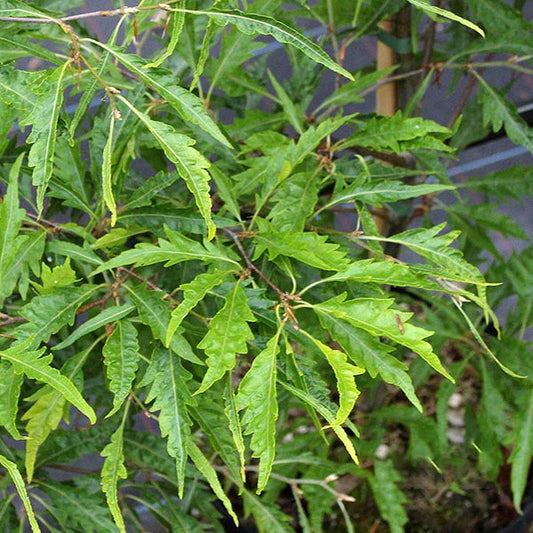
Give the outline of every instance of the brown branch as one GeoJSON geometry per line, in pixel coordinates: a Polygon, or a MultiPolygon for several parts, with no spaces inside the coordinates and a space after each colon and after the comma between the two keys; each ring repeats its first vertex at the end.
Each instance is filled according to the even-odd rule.
{"type": "Polygon", "coordinates": [[[287,293],[280,289],[259,269],[254,264],[244,249],[238,235],[232,231],[224,227],[224,231],[232,238],[245,261],[249,271],[253,271],[271,287],[276,293],[285,312],[284,321],[290,320],[297,331],[299,329],[298,322],[289,303],[290,300],[297,301],[301,299],[299,295],[287,293]]]}
{"type": "Polygon", "coordinates": [[[3,318],[4,320],[0,322],[0,327],[2,327],[17,323],[27,322],[27,318],[16,316],[18,317],[9,317],[9,316],[2,313],[0,313],[0,318],[3,318]]]}
{"type": "MultiPolygon", "coordinates": [[[[144,6],[139,5],[134,7],[126,7],[128,6],[113,10],[102,10],[71,15],[63,17],[55,18],[52,17],[46,18],[33,17],[0,17],[0,21],[7,22],[15,22],[41,24],[64,23],[83,19],[99,17],[109,17],[113,16],[134,15],[141,11],[146,11],[160,9],[167,10],[170,4],[176,3],[181,0],[169,0],[165,3],[161,3],[144,6]]],[[[17,11],[23,11],[20,7],[17,11]]]]}
{"type": "Polygon", "coordinates": [[[470,79],[450,119],[447,126],[448,128],[452,128],[455,122],[461,114],[468,101],[470,97],[472,92],[477,84],[477,78],[472,74],[470,74],[470,79]]]}

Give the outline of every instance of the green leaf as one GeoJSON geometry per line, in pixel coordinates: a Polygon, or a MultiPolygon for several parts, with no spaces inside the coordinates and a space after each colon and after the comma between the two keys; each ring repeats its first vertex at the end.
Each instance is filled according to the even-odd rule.
{"type": "Polygon", "coordinates": [[[181,324],[184,319],[201,300],[205,297],[208,292],[226,280],[231,271],[227,270],[214,270],[216,271],[199,274],[191,282],[181,285],[180,289],[183,293],[183,301],[171,312],[171,317],[165,338],[165,345],[168,346],[172,337],[181,324]]]}
{"type": "Polygon", "coordinates": [[[492,125],[493,131],[499,131],[503,126],[509,139],[516,144],[525,146],[533,154],[533,133],[526,123],[519,114],[515,106],[511,104],[500,90],[490,85],[474,70],[472,72],[479,81],[480,85],[479,100],[483,110],[483,121],[485,125],[492,125]]]}
{"type": "Polygon", "coordinates": [[[139,350],[139,345],[137,339],[137,331],[132,323],[127,320],[119,320],[116,324],[112,334],[107,339],[102,351],[104,362],[107,368],[106,373],[107,377],[110,382],[109,389],[114,395],[112,410],[106,416],[106,418],[111,416],[118,411],[126,399],[129,393],[138,368],[139,350]]]}
{"type": "Polygon", "coordinates": [[[26,299],[26,295],[29,284],[29,268],[34,272],[38,271],[38,266],[43,253],[47,232],[32,232],[24,242],[24,246],[20,247],[16,256],[13,261],[4,273],[4,277],[0,282],[0,300],[2,294],[11,293],[18,280],[18,289],[23,299],[26,299]]]}
{"type": "Polygon", "coordinates": [[[234,289],[227,295],[224,306],[217,313],[210,322],[208,331],[197,347],[203,349],[207,356],[207,371],[196,394],[202,393],[210,387],[228,371],[232,370],[235,365],[237,354],[244,354],[248,353],[247,342],[253,340],[254,336],[247,323],[256,320],[248,305],[247,296],[238,281],[234,289]]]}
{"type": "Polygon", "coordinates": [[[10,32],[6,32],[2,35],[0,35],[0,49],[2,56],[2,62],[7,61],[21,57],[35,57],[59,66],[63,62],[58,56],[43,46],[33,43],[26,39],[18,37],[16,34],[10,32]]]}
{"type": "Polygon", "coordinates": [[[177,45],[185,23],[185,13],[177,12],[169,15],[171,17],[170,32],[170,40],[165,52],[152,62],[144,66],[144,68],[151,68],[158,67],[162,64],[164,60],[172,55],[177,45]]]}
{"type": "Polygon", "coordinates": [[[42,285],[35,283],[32,284],[40,295],[43,295],[52,293],[60,287],[66,287],[76,282],[75,272],[70,266],[70,257],[67,257],[63,265],[56,266],[51,270],[45,262],[41,266],[41,277],[42,285]]]}
{"type": "Polygon", "coordinates": [[[407,372],[408,368],[404,363],[389,353],[395,350],[392,346],[383,343],[370,334],[335,316],[325,313],[319,312],[318,315],[321,323],[335,341],[339,343],[353,361],[360,367],[365,368],[373,379],[379,374],[385,382],[398,386],[415,407],[421,412],[423,411],[422,405],[416,396],[412,380],[407,372]]]}
{"type": "Polygon", "coordinates": [[[521,505],[524,492],[526,487],[531,460],[533,453],[533,388],[530,387],[529,395],[525,394],[521,396],[524,400],[523,407],[520,411],[518,419],[513,450],[509,459],[512,464],[511,471],[511,487],[513,495],[513,503],[518,512],[521,512],[521,505]]]}
{"type": "MultiPolygon", "coordinates": [[[[235,452],[236,446],[233,436],[228,429],[228,421],[230,424],[230,430],[233,422],[232,418],[227,417],[227,400],[224,404],[220,401],[221,395],[221,391],[220,387],[215,387],[196,397],[197,404],[190,407],[190,413],[208,439],[209,444],[228,468],[232,481],[238,485],[239,491],[242,489],[241,468],[239,461],[235,452]]],[[[244,450],[239,448],[239,455],[243,454],[244,450]]],[[[242,456],[242,461],[244,464],[244,459],[242,456]]]]}
{"type": "Polygon", "coordinates": [[[516,166],[482,176],[471,177],[463,182],[455,184],[458,189],[463,188],[480,192],[504,200],[511,198],[517,200],[521,200],[529,196],[533,195],[533,180],[530,179],[530,167],[516,166]]]}
{"type": "MultiPolygon", "coordinates": [[[[170,315],[169,304],[162,300],[163,295],[155,291],[150,291],[143,285],[134,287],[125,286],[129,293],[138,311],[140,320],[150,328],[154,337],[164,343],[170,319],[170,315]]],[[[203,365],[203,363],[194,353],[184,336],[174,334],[170,343],[171,350],[182,358],[197,364],[203,365]]]]}
{"type": "Polygon", "coordinates": [[[297,133],[301,135],[303,132],[303,114],[289,96],[285,90],[272,74],[269,69],[268,74],[273,87],[277,94],[280,103],[287,119],[297,133]]]}
{"type": "Polygon", "coordinates": [[[403,479],[390,461],[375,460],[374,464],[374,476],[370,477],[370,483],[374,497],[382,516],[389,525],[391,529],[391,533],[401,533],[405,530],[403,526],[408,523],[408,517],[403,505],[407,502],[407,498],[397,485],[403,479]]]}
{"type": "Polygon", "coordinates": [[[368,182],[365,177],[354,181],[347,187],[335,193],[330,200],[320,211],[336,205],[354,200],[358,200],[373,205],[379,205],[384,202],[395,202],[400,200],[418,197],[439,192],[446,190],[453,190],[453,186],[434,184],[408,185],[398,181],[368,182]]]}
{"type": "Polygon", "coordinates": [[[135,263],[139,266],[149,265],[161,262],[166,262],[165,268],[181,262],[193,260],[208,261],[223,261],[239,265],[235,261],[227,257],[225,252],[215,247],[206,247],[195,241],[177,233],[167,229],[166,231],[169,241],[159,239],[158,246],[151,244],[143,243],[137,244],[134,250],[127,250],[123,252],[118,256],[103,264],[93,272],[93,276],[106,270],[135,263]]]}
{"type": "Polygon", "coordinates": [[[411,4],[427,13],[429,16],[436,15],[441,16],[457,22],[477,32],[483,37],[485,37],[485,32],[478,26],[472,22],[459,16],[452,12],[430,4],[427,0],[408,0],[411,4]]]}
{"type": "Polygon", "coordinates": [[[45,386],[27,399],[34,402],[22,418],[23,421],[27,421],[26,428],[27,435],[25,463],[28,480],[31,481],[33,477],[37,453],[41,445],[52,431],[56,429],[63,418],[65,414],[66,398],[55,390],[45,386]]]}
{"type": "Polygon", "coordinates": [[[276,504],[267,502],[264,498],[261,498],[246,490],[243,493],[245,509],[245,516],[252,514],[260,533],[293,533],[294,529],[290,525],[291,518],[282,512],[276,504]]]}
{"type": "Polygon", "coordinates": [[[105,459],[101,473],[101,480],[102,490],[106,497],[107,503],[117,527],[121,533],[126,533],[126,528],[119,504],[118,495],[118,480],[127,478],[127,471],[124,465],[123,442],[124,418],[121,424],[113,434],[111,440],[101,452],[101,456],[105,459]]]}
{"type": "Polygon", "coordinates": [[[346,354],[338,350],[333,349],[310,335],[306,331],[300,330],[310,338],[325,356],[335,375],[337,383],[337,388],[339,395],[339,407],[335,419],[331,425],[336,426],[343,424],[351,412],[360,393],[355,383],[354,376],[364,373],[364,369],[356,367],[348,363],[346,359],[346,354]]]}
{"type": "Polygon", "coordinates": [[[191,147],[196,142],[189,137],[175,132],[174,128],[162,122],[154,121],[131,105],[127,100],[119,96],[121,100],[133,111],[152,134],[164,151],[167,157],[176,165],[178,172],[195,198],[197,206],[207,225],[208,231],[208,239],[210,240],[214,237],[216,229],[211,216],[211,201],[209,185],[210,177],[206,170],[211,165],[201,153],[191,147]]]}
{"type": "Polygon", "coordinates": [[[140,187],[136,188],[121,209],[121,211],[132,210],[143,206],[150,205],[153,197],[157,195],[158,192],[170,186],[178,179],[179,175],[175,172],[169,172],[161,171],[154,176],[144,181],[140,187]]]}
{"type": "Polygon", "coordinates": [[[87,263],[98,266],[102,265],[103,261],[90,247],[87,241],[83,243],[83,247],[68,241],[61,241],[57,239],[54,239],[47,243],[47,248],[49,252],[64,256],[73,259],[82,263],[87,263]]]}
{"type": "MultiPolygon", "coordinates": [[[[246,479],[245,462],[245,447],[243,437],[241,424],[236,403],[235,391],[232,382],[232,373],[228,374],[226,385],[224,391],[224,411],[226,415],[226,419],[233,438],[234,448],[238,452],[240,464],[240,477],[244,483],[246,479]]],[[[240,488],[241,486],[240,481],[236,481],[240,488]]]]}
{"type": "Polygon", "coordinates": [[[291,176],[283,181],[272,198],[275,204],[268,216],[274,229],[281,232],[287,232],[298,233],[303,232],[306,220],[312,215],[313,209],[317,202],[319,190],[319,183],[318,176],[313,176],[308,172],[303,172],[291,176]]]}
{"type": "Polygon", "coordinates": [[[185,467],[187,459],[187,451],[191,437],[191,422],[187,406],[196,404],[189,392],[187,382],[191,375],[181,366],[179,361],[172,352],[158,347],[153,353],[151,362],[146,375],[141,385],[152,384],[146,398],[147,403],[152,402],[151,411],[155,412],[159,411],[158,419],[162,438],[167,438],[167,450],[170,456],[175,458],[178,482],[178,497],[183,498],[185,478],[185,467]]]}
{"type": "Polygon", "coordinates": [[[32,178],[33,183],[37,188],[37,206],[40,215],[43,211],[44,205],[44,195],[53,172],[55,147],[60,109],[63,101],[63,82],[70,60],[61,66],[47,74],[45,79],[35,88],[36,92],[40,92],[41,88],[48,88],[38,98],[33,109],[24,120],[25,125],[32,125],[32,131],[27,140],[27,144],[32,144],[28,158],[29,167],[34,167],[32,178]]]}
{"type": "Polygon", "coordinates": [[[108,509],[105,504],[102,494],[95,485],[98,481],[92,478],[83,480],[77,479],[75,486],[62,482],[40,481],[38,486],[51,500],[54,505],[56,513],[59,514],[64,523],[70,522],[71,527],[77,527],[85,533],[92,533],[96,531],[104,533],[116,533],[116,527],[112,520],[108,509]]]}
{"type": "Polygon", "coordinates": [[[196,467],[203,475],[208,482],[213,491],[222,503],[230,516],[231,516],[236,526],[238,526],[238,520],[237,516],[233,510],[231,502],[224,492],[215,470],[198,447],[191,439],[187,445],[187,450],[190,457],[196,467]]]}
{"type": "Polygon", "coordinates": [[[115,115],[112,111],[110,115],[110,125],[106,143],[103,151],[102,174],[102,183],[103,199],[111,214],[111,224],[112,228],[116,224],[117,216],[117,209],[112,190],[112,159],[113,151],[114,133],[115,115]]]}
{"type": "Polygon", "coordinates": [[[300,399],[300,400],[320,414],[328,423],[331,428],[344,445],[346,450],[356,465],[359,463],[353,443],[343,427],[338,425],[334,425],[335,415],[329,408],[316,398],[306,391],[301,390],[288,383],[281,381],[278,382],[292,394],[300,399]]]}
{"type": "Polygon", "coordinates": [[[100,288],[91,284],[77,287],[60,288],[53,293],[35,297],[21,309],[20,314],[29,321],[16,328],[15,333],[18,343],[31,339],[32,348],[39,346],[41,342],[47,342],[53,334],[57,333],[62,327],[68,324],[72,325],[75,318],[75,313],[79,306],[100,288]]]}
{"type": "Polygon", "coordinates": [[[269,340],[264,350],[255,357],[249,370],[241,381],[236,399],[236,406],[239,411],[245,410],[242,419],[242,423],[245,428],[245,435],[251,435],[250,446],[253,452],[253,456],[259,458],[259,469],[257,487],[258,494],[265,488],[272,469],[275,454],[276,442],[276,432],[275,427],[278,414],[278,408],[276,388],[277,362],[279,332],[269,340]]]}
{"type": "Polygon", "coordinates": [[[33,533],[40,533],[41,531],[39,526],[36,520],[34,512],[24,484],[24,482],[16,464],[0,454],[0,464],[8,473],[12,479],[25,510],[33,533]]]}
{"type": "Polygon", "coordinates": [[[10,171],[9,178],[9,182],[6,193],[0,206],[0,302],[6,297],[10,296],[18,278],[18,274],[9,271],[17,260],[18,253],[27,237],[18,235],[25,215],[25,210],[19,208],[18,187],[18,178],[24,154],[21,154],[14,163],[10,171]]]}
{"type": "Polygon", "coordinates": [[[329,69],[353,80],[353,76],[346,70],[331,59],[323,50],[323,49],[293,29],[287,26],[281,22],[265,15],[245,13],[238,10],[229,11],[215,10],[206,11],[194,10],[189,10],[176,8],[172,11],[181,11],[198,15],[207,15],[217,23],[222,26],[229,24],[235,25],[240,31],[249,35],[271,35],[279,42],[293,46],[298,49],[308,57],[313,60],[325,66],[329,69]]]}
{"type": "Polygon", "coordinates": [[[149,69],[146,61],[137,55],[120,53],[116,48],[91,39],[86,40],[102,48],[113,55],[128,69],[149,85],[177,111],[183,119],[197,125],[230,149],[231,145],[203,107],[203,103],[196,95],[177,85],[175,78],[171,72],[163,69],[149,69]]]}
{"type": "Polygon", "coordinates": [[[47,384],[51,387],[56,390],[86,416],[94,424],[96,420],[96,416],[92,408],[83,398],[72,382],[63,375],[56,369],[50,366],[52,359],[51,355],[41,357],[45,350],[44,348],[37,351],[28,351],[29,343],[14,345],[7,349],[0,351],[0,357],[9,361],[14,367],[16,372],[25,374],[28,377],[47,384]]]}
{"type": "Polygon", "coordinates": [[[453,382],[453,378],[444,368],[438,357],[433,351],[432,346],[423,339],[434,333],[415,326],[407,322],[413,314],[404,312],[391,308],[395,300],[389,299],[361,298],[356,300],[344,301],[345,295],[341,296],[312,307],[320,312],[328,313],[368,332],[375,337],[385,336],[399,344],[405,346],[421,356],[430,366],[453,382]]]}
{"type": "Polygon", "coordinates": [[[16,425],[16,419],[18,411],[18,402],[23,381],[23,375],[15,372],[14,366],[6,361],[0,361],[0,425],[4,426],[14,439],[19,440],[23,438],[16,425]]]}
{"type": "MultiPolygon", "coordinates": [[[[41,388],[27,400],[35,402],[21,419],[27,420],[26,429],[28,436],[26,442],[26,453],[25,462],[28,479],[32,480],[38,450],[50,433],[56,429],[62,418],[68,419],[68,409],[67,400],[74,404],[69,395],[74,390],[74,396],[82,399],[78,389],[73,385],[72,380],[76,380],[80,375],[81,369],[87,357],[94,347],[94,343],[89,348],[70,358],[63,366],[61,375],[57,370],[52,369],[53,373],[60,377],[64,383],[62,389],[48,379],[45,386],[41,388]],[[68,394],[64,390],[66,384],[68,394]]],[[[90,414],[94,417],[91,407],[87,406],[90,414]]],[[[96,422],[94,418],[90,422],[96,422]]]]}
{"type": "Polygon", "coordinates": [[[352,135],[336,144],[336,150],[342,150],[352,146],[359,146],[366,147],[376,150],[388,150],[398,153],[411,149],[422,148],[437,149],[441,151],[451,151],[439,138],[451,136],[452,131],[431,120],[424,120],[418,117],[412,118],[404,118],[402,112],[398,111],[393,117],[374,117],[367,122],[352,135]]]}
{"type": "Polygon", "coordinates": [[[60,343],[52,347],[54,351],[63,349],[71,345],[80,338],[108,324],[119,320],[123,318],[136,308],[134,304],[128,303],[121,306],[117,306],[109,307],[100,312],[92,318],[84,322],[65,339],[60,343]]]}
{"type": "MultiPolygon", "coordinates": [[[[366,239],[392,242],[405,246],[438,266],[444,278],[479,285],[486,284],[480,270],[464,260],[462,252],[449,245],[458,237],[459,233],[455,231],[450,232],[444,235],[437,236],[447,224],[443,223],[428,229],[412,229],[387,238],[367,236],[366,239]]],[[[437,276],[437,270],[432,274],[437,276]]]]}
{"type": "Polygon", "coordinates": [[[333,270],[337,271],[345,269],[348,265],[345,251],[339,251],[339,245],[326,242],[327,238],[312,232],[295,233],[291,231],[280,232],[274,230],[266,220],[258,219],[259,232],[253,237],[257,244],[254,256],[256,260],[267,248],[269,252],[269,259],[273,260],[279,255],[288,256],[314,267],[325,270],[333,270]]]}

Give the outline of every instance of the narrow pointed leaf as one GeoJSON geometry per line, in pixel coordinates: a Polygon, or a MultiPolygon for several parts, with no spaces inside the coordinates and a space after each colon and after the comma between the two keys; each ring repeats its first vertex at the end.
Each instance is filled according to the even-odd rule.
{"type": "Polygon", "coordinates": [[[403,533],[404,529],[404,525],[408,522],[408,517],[404,507],[407,502],[407,498],[397,485],[403,479],[391,463],[378,460],[374,462],[374,475],[370,479],[370,484],[377,504],[382,516],[387,522],[391,529],[391,533],[403,533]]]}
{"type": "Polygon", "coordinates": [[[516,438],[510,460],[512,464],[511,471],[511,485],[513,496],[513,502],[516,509],[520,512],[523,495],[526,487],[531,460],[533,453],[533,388],[528,396],[524,395],[525,401],[523,405],[524,407],[519,414],[518,422],[516,430],[516,438]]]}
{"type": "Polygon", "coordinates": [[[32,533],[40,533],[41,530],[36,520],[35,515],[28,496],[24,482],[16,464],[0,454],[0,464],[8,473],[12,479],[25,510],[31,527],[32,533]]]}
{"type": "Polygon", "coordinates": [[[111,213],[111,224],[112,228],[116,224],[117,214],[117,208],[112,189],[112,157],[113,151],[114,131],[115,117],[114,113],[110,113],[110,123],[107,141],[104,147],[103,153],[102,172],[102,188],[104,201],[111,213]]]}
{"type": "Polygon", "coordinates": [[[16,418],[18,411],[18,402],[23,381],[23,374],[16,373],[13,365],[6,361],[0,361],[0,425],[4,426],[12,438],[19,440],[23,438],[16,425],[16,418]]]}
{"type": "Polygon", "coordinates": [[[174,128],[162,122],[152,120],[146,114],[139,111],[125,99],[121,97],[119,98],[126,104],[148,129],[160,145],[168,158],[175,164],[179,174],[185,181],[187,186],[195,198],[196,204],[208,227],[208,240],[212,239],[216,231],[216,227],[212,220],[211,213],[211,201],[209,183],[210,177],[206,169],[211,165],[202,154],[191,146],[196,142],[189,137],[175,132],[174,128]]]}
{"type": "Polygon", "coordinates": [[[408,0],[411,4],[420,9],[431,15],[438,15],[460,23],[461,24],[477,32],[483,37],[485,37],[485,33],[479,26],[468,20],[452,12],[439,7],[431,5],[427,0],[408,0]]]}
{"type": "Polygon", "coordinates": [[[206,11],[174,9],[177,11],[182,11],[198,15],[207,15],[217,23],[222,26],[229,24],[233,24],[242,32],[251,35],[259,34],[262,35],[271,35],[279,42],[293,46],[299,50],[311,59],[323,65],[329,69],[353,80],[353,76],[345,69],[333,61],[323,50],[323,49],[308,39],[295,30],[287,26],[281,22],[265,15],[245,13],[237,10],[230,11],[214,10],[206,11]]]}
{"type": "Polygon", "coordinates": [[[241,382],[236,399],[236,406],[239,411],[245,410],[242,419],[242,423],[245,428],[245,435],[251,435],[250,446],[253,452],[253,456],[259,458],[259,470],[257,486],[257,493],[261,492],[265,487],[271,472],[275,454],[275,426],[278,415],[278,409],[276,388],[278,343],[279,335],[269,340],[264,350],[255,357],[251,367],[241,382]]]}
{"type": "Polygon", "coordinates": [[[101,480],[102,490],[105,494],[108,505],[118,530],[122,533],[126,533],[126,528],[119,504],[118,495],[118,484],[120,480],[127,478],[127,471],[124,465],[123,442],[123,434],[124,426],[122,423],[111,437],[111,442],[107,444],[101,453],[101,457],[105,458],[101,473],[101,480]]]}
{"type": "MultiPolygon", "coordinates": [[[[150,328],[154,337],[164,343],[170,318],[169,304],[162,300],[163,294],[152,291],[143,286],[136,287],[126,287],[138,311],[140,320],[150,328]]],[[[196,356],[188,342],[182,335],[177,334],[173,336],[169,345],[172,351],[181,357],[187,360],[197,364],[203,365],[203,362],[196,356]]]]}
{"type": "Polygon", "coordinates": [[[183,284],[180,288],[183,292],[183,301],[171,312],[171,317],[165,338],[165,344],[168,348],[172,337],[181,324],[184,319],[192,310],[206,295],[209,291],[219,285],[226,280],[230,271],[224,270],[216,270],[213,272],[208,272],[200,274],[187,284],[183,284]]]}
{"type": "Polygon", "coordinates": [[[92,408],[83,398],[78,390],[73,383],[56,369],[50,366],[53,356],[49,355],[42,357],[44,349],[37,351],[28,351],[29,342],[22,344],[14,345],[7,349],[0,352],[0,357],[9,361],[14,367],[16,372],[23,373],[28,377],[49,385],[56,390],[86,416],[94,424],[96,420],[96,416],[92,408]]]}
{"type": "Polygon", "coordinates": [[[85,285],[81,287],[60,288],[56,292],[33,298],[27,305],[23,307],[20,313],[28,322],[16,328],[17,343],[31,339],[31,346],[34,348],[47,341],[65,325],[72,324],[75,318],[75,313],[79,306],[87,300],[100,287],[92,285],[85,285]]]}
{"type": "Polygon", "coordinates": [[[10,270],[17,259],[18,253],[27,237],[18,235],[25,215],[25,210],[19,207],[18,188],[18,182],[19,174],[24,154],[21,154],[14,163],[10,171],[9,178],[9,182],[6,193],[0,206],[0,301],[4,298],[10,295],[17,281],[18,273],[14,273],[10,275],[10,270]]]}
{"type": "Polygon", "coordinates": [[[499,131],[503,126],[510,140],[516,144],[525,146],[533,154],[533,131],[519,114],[516,108],[504,95],[500,90],[490,85],[473,69],[473,73],[479,81],[481,86],[479,96],[479,100],[482,106],[483,114],[483,121],[485,125],[490,124],[494,131],[499,131]]]}
{"type": "Polygon", "coordinates": [[[232,518],[236,526],[238,526],[238,518],[233,510],[231,502],[224,492],[219,480],[216,472],[212,466],[200,450],[192,440],[190,440],[187,445],[187,450],[190,457],[196,467],[203,475],[208,482],[212,490],[222,503],[228,513],[232,518]]]}
{"type": "Polygon", "coordinates": [[[32,130],[27,142],[32,145],[28,158],[29,167],[34,167],[32,178],[33,183],[37,188],[37,206],[40,215],[44,206],[44,195],[53,171],[55,146],[57,134],[57,127],[60,110],[63,100],[63,81],[70,62],[70,60],[47,75],[46,83],[40,85],[51,88],[39,96],[32,111],[24,120],[24,124],[32,124],[32,130]]]}
{"type": "Polygon", "coordinates": [[[206,391],[215,381],[220,379],[227,371],[231,371],[236,364],[236,354],[244,354],[248,352],[247,341],[251,341],[254,337],[247,323],[256,320],[248,306],[247,296],[238,282],[233,291],[229,293],[224,306],[213,318],[210,323],[208,332],[197,347],[203,349],[207,355],[207,371],[196,394],[206,391]]]}
{"type": "Polygon", "coordinates": [[[162,64],[164,60],[172,55],[177,45],[185,23],[185,14],[182,12],[177,12],[169,14],[172,19],[170,25],[170,41],[164,53],[159,56],[156,60],[144,66],[144,68],[151,68],[158,67],[162,64]]]}
{"type": "Polygon", "coordinates": [[[367,370],[371,377],[375,378],[379,374],[384,381],[400,388],[415,407],[421,412],[423,411],[422,405],[416,395],[412,380],[407,372],[408,368],[405,364],[390,353],[394,351],[393,347],[382,342],[374,336],[331,314],[319,312],[318,315],[321,323],[335,341],[339,343],[353,361],[359,366],[367,370]]]}
{"type": "Polygon", "coordinates": [[[61,350],[71,345],[80,338],[87,334],[96,330],[108,324],[119,320],[125,317],[135,309],[135,305],[130,303],[119,306],[106,308],[97,315],[80,325],[80,327],[75,330],[62,342],[52,347],[52,350],[61,350]]]}
{"type": "Polygon", "coordinates": [[[196,95],[177,85],[174,77],[171,72],[163,69],[148,69],[146,61],[137,55],[121,53],[118,49],[91,39],[86,39],[92,43],[102,48],[114,56],[128,69],[149,85],[177,111],[183,119],[197,125],[224,145],[231,147],[231,145],[211,118],[204,108],[202,102],[196,95]]]}
{"type": "Polygon", "coordinates": [[[286,382],[280,381],[280,383],[283,387],[301,400],[307,405],[321,415],[327,422],[342,443],[355,464],[359,464],[359,462],[353,443],[343,427],[344,426],[334,425],[335,415],[331,410],[316,398],[307,392],[301,390],[286,382]]]}
{"type": "Polygon", "coordinates": [[[343,424],[351,412],[360,393],[355,383],[354,376],[364,373],[364,369],[354,366],[347,362],[346,354],[338,350],[333,349],[303,331],[310,338],[325,356],[329,364],[333,369],[337,382],[337,388],[339,395],[339,408],[335,418],[331,426],[337,426],[343,424]]]}
{"type": "Polygon", "coordinates": [[[290,257],[314,267],[326,270],[333,270],[337,271],[345,269],[348,265],[345,251],[339,251],[339,245],[327,242],[327,238],[312,232],[295,233],[291,231],[278,232],[274,230],[266,220],[257,220],[260,231],[254,238],[257,243],[254,259],[259,257],[267,249],[269,253],[269,257],[272,261],[279,255],[284,255],[290,257]]]}
{"type": "Polygon", "coordinates": [[[375,337],[385,336],[406,347],[418,354],[431,366],[438,372],[453,382],[453,378],[445,369],[429,343],[423,340],[434,333],[415,326],[407,322],[413,314],[404,312],[391,308],[395,300],[389,299],[382,299],[364,298],[343,302],[341,296],[315,306],[317,310],[328,313],[368,332],[375,337]]]}
{"type": "Polygon", "coordinates": [[[185,467],[187,459],[187,450],[191,436],[191,422],[188,410],[188,405],[194,405],[194,401],[191,397],[186,382],[189,378],[189,374],[181,366],[178,360],[170,350],[156,349],[153,354],[151,363],[147,375],[143,381],[143,385],[152,384],[147,396],[146,403],[153,402],[151,410],[155,412],[159,411],[158,419],[162,437],[167,439],[167,450],[170,456],[175,459],[178,483],[178,497],[183,498],[185,478],[185,467]]]}
{"type": "Polygon", "coordinates": [[[132,323],[127,320],[120,320],[116,324],[112,334],[108,338],[102,350],[107,377],[110,382],[109,389],[114,394],[113,404],[113,408],[105,417],[109,417],[118,411],[126,399],[129,393],[138,368],[139,350],[139,346],[137,338],[137,331],[132,323]]]}
{"type": "Polygon", "coordinates": [[[93,276],[106,270],[135,263],[139,266],[149,265],[161,262],[165,262],[165,266],[168,267],[181,262],[193,260],[206,261],[223,261],[238,265],[238,263],[227,256],[225,252],[216,248],[207,248],[199,243],[180,234],[167,230],[169,241],[163,239],[159,239],[158,246],[146,243],[140,243],[132,250],[126,250],[118,256],[106,262],[94,271],[93,276]]]}

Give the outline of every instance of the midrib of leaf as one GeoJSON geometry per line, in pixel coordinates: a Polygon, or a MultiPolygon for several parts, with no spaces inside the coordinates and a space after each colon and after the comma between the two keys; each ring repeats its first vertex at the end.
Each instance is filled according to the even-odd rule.
{"type": "MultiPolygon", "coordinates": [[[[28,108],[32,108],[34,104],[35,103],[28,98],[23,93],[16,91],[13,87],[2,82],[1,78],[0,80],[0,89],[4,92],[10,93],[14,94],[17,98],[24,101],[28,107],[28,108]]],[[[2,40],[1,36],[0,40],[2,40]]]]}

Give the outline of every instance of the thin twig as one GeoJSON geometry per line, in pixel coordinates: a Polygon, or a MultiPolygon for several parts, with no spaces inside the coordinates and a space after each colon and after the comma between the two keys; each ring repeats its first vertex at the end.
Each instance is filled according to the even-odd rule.
{"type": "Polygon", "coordinates": [[[283,291],[278,287],[260,270],[256,267],[244,249],[238,235],[232,231],[224,227],[224,230],[234,241],[240,253],[244,259],[249,270],[253,271],[263,279],[276,293],[279,297],[282,302],[286,302],[288,300],[297,300],[300,298],[295,295],[290,294],[283,291]]]}
{"type": "MultiPolygon", "coordinates": [[[[113,16],[134,15],[141,11],[146,11],[160,9],[167,10],[169,5],[177,2],[181,0],[167,0],[167,2],[143,6],[140,5],[132,7],[125,6],[121,8],[113,10],[102,10],[71,15],[57,18],[52,17],[44,18],[47,16],[43,14],[43,18],[33,17],[0,17],[0,21],[9,22],[15,22],[41,24],[64,23],[83,19],[99,17],[109,17],[113,16]]],[[[22,9],[16,9],[16,11],[25,11],[22,9]]]]}

